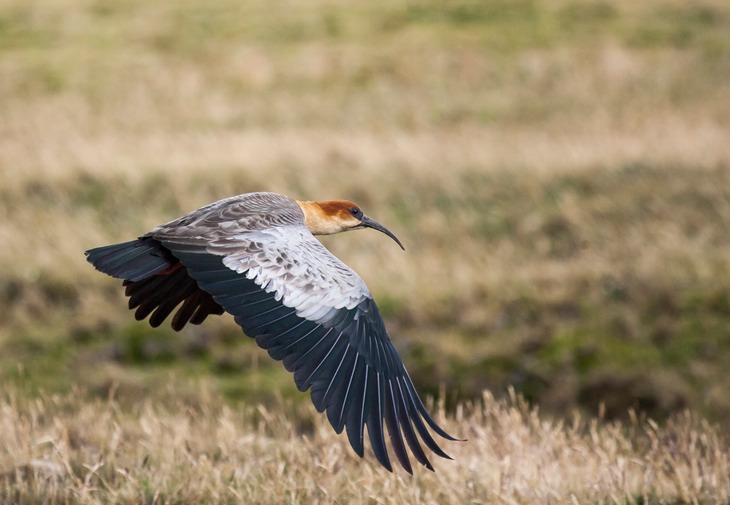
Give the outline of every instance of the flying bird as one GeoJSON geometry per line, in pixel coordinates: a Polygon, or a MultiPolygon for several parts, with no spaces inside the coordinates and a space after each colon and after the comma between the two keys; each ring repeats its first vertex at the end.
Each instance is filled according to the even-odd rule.
{"type": "Polygon", "coordinates": [[[451,459],[438,445],[427,427],[446,440],[455,440],[433,420],[417,393],[413,383],[386,330],[380,312],[361,277],[332,254],[314,236],[370,227],[387,235],[404,249],[396,235],[363,213],[358,204],[345,200],[311,202],[294,200],[280,194],[259,192],[238,195],[212,203],[166,224],[161,225],[135,240],[86,250],[87,260],[98,270],[122,281],[137,321],[149,317],[150,326],[157,327],[175,310],[170,326],[178,332],[188,323],[201,324],[209,315],[229,312],[247,335],[292,373],[299,391],[309,391],[316,410],[325,413],[337,434],[345,429],[351,446],[361,458],[364,453],[364,429],[366,425],[371,447],[380,464],[393,471],[384,437],[386,427],[394,455],[407,472],[413,473],[408,450],[418,462],[433,471],[433,467],[421,443],[437,455],[451,459]]]}

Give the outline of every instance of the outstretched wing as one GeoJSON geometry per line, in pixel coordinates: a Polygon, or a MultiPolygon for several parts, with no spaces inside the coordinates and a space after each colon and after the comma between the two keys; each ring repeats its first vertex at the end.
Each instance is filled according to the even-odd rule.
{"type": "Polygon", "coordinates": [[[408,449],[420,464],[433,469],[421,443],[440,456],[449,458],[430,434],[428,427],[445,439],[454,440],[429,415],[385,329],[381,315],[368,290],[358,275],[333,255],[312,236],[298,216],[264,229],[244,229],[233,218],[222,224],[209,216],[205,218],[156,228],[149,235],[175,256],[202,290],[210,294],[261,347],[293,373],[296,385],[301,392],[311,389],[311,398],[317,410],[325,413],[337,433],[346,429],[349,441],[356,453],[362,457],[364,452],[364,429],[366,425],[372,450],[381,464],[392,471],[384,434],[386,427],[395,456],[408,472],[412,472],[408,449]]]}

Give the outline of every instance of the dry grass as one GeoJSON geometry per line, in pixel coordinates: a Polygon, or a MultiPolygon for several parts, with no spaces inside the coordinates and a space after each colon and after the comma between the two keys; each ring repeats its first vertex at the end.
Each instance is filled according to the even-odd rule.
{"type": "Polygon", "coordinates": [[[730,10],[724,0],[676,1],[381,1],[357,3],[338,0],[290,1],[96,0],[0,1],[0,382],[21,384],[23,393],[6,391],[1,447],[6,471],[41,460],[38,479],[13,474],[7,497],[65,496],[70,501],[174,501],[258,496],[261,501],[420,501],[567,502],[661,502],[727,502],[727,444],[693,415],[675,417],[665,425],[542,421],[525,409],[485,400],[484,410],[467,410],[452,427],[472,441],[453,447],[456,463],[441,462],[437,475],[391,476],[355,459],[306,408],[294,407],[292,418],[315,427],[305,438],[292,435],[269,391],[300,399],[288,375],[267,360],[227,317],[177,335],[132,322],[118,286],[92,270],[81,255],[85,248],[127,239],[212,200],[242,192],[267,189],[306,199],[351,198],[404,239],[406,254],[368,232],[327,238],[326,245],[364,276],[419,387],[432,394],[445,385],[449,410],[488,387],[498,395],[512,385],[551,412],[595,412],[602,401],[608,416],[622,416],[630,406],[662,416],[688,408],[729,427],[730,287],[730,10]],[[154,403],[171,374],[209,377],[214,391],[270,409],[233,412],[184,384],[174,390],[201,408],[147,406],[129,410],[142,394],[154,403]],[[117,383],[119,404],[38,396],[38,389],[101,398],[117,383]],[[266,411],[273,420],[268,428],[258,423],[266,411]]]}
{"type": "Polygon", "coordinates": [[[0,402],[0,470],[0,497],[4,502],[25,503],[121,504],[250,503],[420,503],[424,504],[517,503],[726,503],[730,498],[730,452],[726,440],[712,427],[688,413],[678,414],[661,428],[651,421],[634,420],[627,426],[582,418],[576,413],[567,421],[549,421],[520,400],[496,401],[487,393],[478,404],[459,407],[456,417],[444,420],[448,429],[470,440],[448,445],[454,461],[438,461],[435,474],[421,468],[412,478],[400,470],[391,475],[374,463],[370,453],[361,461],[351,453],[345,437],[336,437],[321,416],[314,416],[310,409],[299,409],[297,426],[281,412],[294,409],[280,405],[276,410],[244,406],[234,409],[203,391],[194,407],[179,402],[167,408],[147,402],[127,410],[114,401],[79,402],[75,396],[43,396],[30,400],[6,389],[0,402]]]}

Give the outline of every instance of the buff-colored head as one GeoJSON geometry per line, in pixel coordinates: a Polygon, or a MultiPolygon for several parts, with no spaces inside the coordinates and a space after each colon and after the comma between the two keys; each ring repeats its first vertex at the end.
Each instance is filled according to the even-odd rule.
{"type": "Polygon", "coordinates": [[[358,205],[348,200],[330,200],[332,201],[310,202],[296,201],[304,213],[306,226],[315,235],[327,235],[355,229],[370,228],[380,231],[393,239],[403,250],[404,247],[396,236],[386,228],[364,214],[358,205]]]}

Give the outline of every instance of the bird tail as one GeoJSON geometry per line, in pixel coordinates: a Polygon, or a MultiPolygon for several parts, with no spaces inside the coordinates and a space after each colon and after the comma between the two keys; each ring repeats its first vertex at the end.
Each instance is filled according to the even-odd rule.
{"type": "Polygon", "coordinates": [[[136,240],[122,243],[99,247],[85,251],[86,258],[96,269],[113,277],[135,282],[140,281],[174,266],[178,263],[177,259],[157,241],[149,237],[143,237],[136,240]]]}

